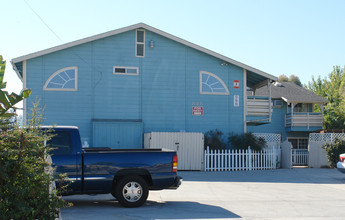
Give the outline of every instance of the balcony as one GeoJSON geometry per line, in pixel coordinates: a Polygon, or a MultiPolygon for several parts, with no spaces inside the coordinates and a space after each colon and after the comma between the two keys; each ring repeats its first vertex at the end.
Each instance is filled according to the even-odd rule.
{"type": "Polygon", "coordinates": [[[302,113],[298,112],[300,113],[295,113],[291,114],[291,113],[286,114],[285,119],[285,124],[286,130],[287,132],[292,131],[311,131],[319,129],[322,129],[323,123],[323,114],[321,113],[308,112],[302,113]]]}
{"type": "Polygon", "coordinates": [[[261,96],[248,96],[247,99],[246,113],[247,125],[255,125],[266,124],[271,122],[272,104],[269,103],[271,103],[269,97],[261,96]]]}

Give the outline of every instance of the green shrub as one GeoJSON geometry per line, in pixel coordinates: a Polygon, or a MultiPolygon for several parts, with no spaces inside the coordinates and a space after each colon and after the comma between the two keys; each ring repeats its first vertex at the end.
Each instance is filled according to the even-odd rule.
{"type": "Polygon", "coordinates": [[[0,140],[0,207],[1,219],[54,219],[58,216],[59,208],[69,205],[58,196],[59,192],[51,188],[51,184],[54,179],[51,173],[47,172],[47,167],[51,166],[46,159],[47,153],[51,149],[44,145],[44,140],[48,140],[52,136],[47,132],[40,130],[37,126],[40,121],[35,114],[32,119],[30,125],[24,128],[12,124],[8,124],[1,127],[0,140]]]}
{"type": "Polygon", "coordinates": [[[325,149],[328,161],[329,164],[331,168],[335,168],[337,163],[339,160],[339,155],[345,153],[345,141],[340,139],[337,139],[333,142],[335,143],[328,143],[322,146],[323,148],[324,149],[325,149]]]}
{"type": "Polygon", "coordinates": [[[206,149],[208,145],[209,149],[215,150],[218,149],[224,149],[226,148],[226,144],[224,140],[223,139],[223,133],[220,131],[216,129],[215,130],[211,130],[206,132],[204,135],[204,148],[206,149]]]}
{"type": "Polygon", "coordinates": [[[228,136],[228,141],[232,146],[235,149],[248,149],[249,145],[251,149],[256,151],[260,151],[266,146],[266,142],[264,138],[260,137],[261,138],[256,137],[253,133],[249,132],[250,133],[246,133],[239,135],[233,135],[229,137],[228,136]]]}

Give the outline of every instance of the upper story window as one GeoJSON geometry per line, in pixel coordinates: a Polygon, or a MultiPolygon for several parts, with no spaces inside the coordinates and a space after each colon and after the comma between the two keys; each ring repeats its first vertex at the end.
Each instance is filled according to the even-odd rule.
{"type": "Polygon", "coordinates": [[[215,74],[208,72],[204,71],[200,71],[200,76],[199,74],[200,80],[199,84],[200,90],[200,94],[205,94],[224,95],[228,95],[230,94],[228,89],[224,82],[217,76],[215,74]]]}
{"type": "Polygon", "coordinates": [[[67,67],[57,71],[50,76],[46,82],[43,88],[43,90],[57,91],[77,91],[77,87],[78,69],[77,67],[67,67]]]}
{"type": "Polygon", "coordinates": [[[273,107],[277,107],[278,108],[283,106],[283,100],[272,100],[273,102],[273,107]]]}
{"type": "Polygon", "coordinates": [[[139,75],[139,68],[137,67],[128,67],[118,66],[114,66],[113,69],[113,74],[120,75],[139,75]]]}
{"type": "Polygon", "coordinates": [[[135,49],[135,53],[136,57],[144,57],[145,55],[145,30],[139,29],[137,31],[136,29],[136,34],[135,49]]]}
{"type": "MultiPolygon", "coordinates": [[[[294,107],[293,111],[296,112],[304,113],[309,112],[313,112],[313,108],[312,104],[308,103],[297,103],[299,104],[295,104],[294,107]]],[[[288,107],[288,112],[291,112],[291,104],[289,104],[288,107]]]]}

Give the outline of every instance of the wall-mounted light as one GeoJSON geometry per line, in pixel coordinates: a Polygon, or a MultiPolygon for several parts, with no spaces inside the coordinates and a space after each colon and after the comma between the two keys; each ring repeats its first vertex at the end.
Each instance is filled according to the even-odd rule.
{"type": "Polygon", "coordinates": [[[227,66],[230,65],[226,62],[224,61],[219,65],[223,66],[227,66]]]}
{"type": "Polygon", "coordinates": [[[150,40],[150,48],[154,48],[154,41],[152,40],[150,40]]]}

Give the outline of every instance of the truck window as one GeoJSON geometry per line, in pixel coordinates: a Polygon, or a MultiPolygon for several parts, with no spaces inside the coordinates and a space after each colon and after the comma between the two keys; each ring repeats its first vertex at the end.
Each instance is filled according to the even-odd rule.
{"type": "Polygon", "coordinates": [[[72,140],[70,132],[66,131],[54,131],[53,134],[55,135],[51,140],[47,142],[48,145],[54,149],[50,152],[54,155],[60,155],[71,154],[73,150],[72,140]]]}

